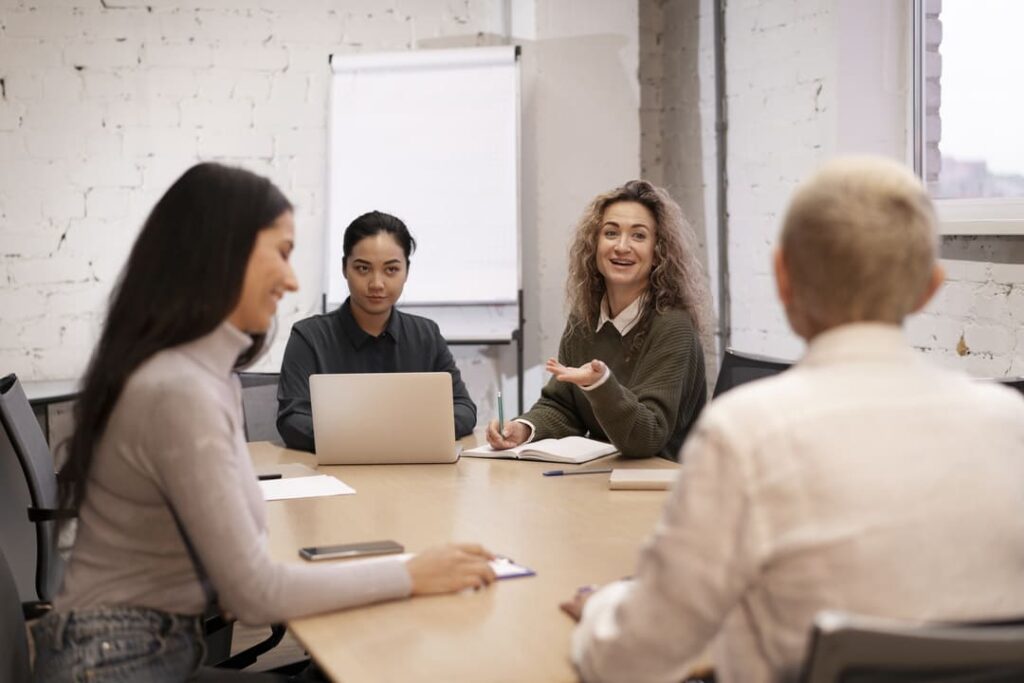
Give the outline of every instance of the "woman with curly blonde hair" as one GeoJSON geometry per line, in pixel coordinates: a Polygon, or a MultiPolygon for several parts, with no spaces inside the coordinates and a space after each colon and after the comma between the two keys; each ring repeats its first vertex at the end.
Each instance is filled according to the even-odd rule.
{"type": "Polygon", "coordinates": [[[488,441],[494,449],[507,449],[532,440],[580,435],[611,442],[626,456],[645,457],[656,455],[675,460],[686,435],[706,401],[705,371],[700,336],[708,327],[709,294],[695,246],[695,238],[680,209],[666,191],[642,180],[635,180],[593,199],[579,222],[570,251],[570,263],[567,290],[570,312],[557,357],[547,360],[546,367],[553,375],[532,410],[508,423],[500,434],[496,421],[489,424],[488,441]]]}

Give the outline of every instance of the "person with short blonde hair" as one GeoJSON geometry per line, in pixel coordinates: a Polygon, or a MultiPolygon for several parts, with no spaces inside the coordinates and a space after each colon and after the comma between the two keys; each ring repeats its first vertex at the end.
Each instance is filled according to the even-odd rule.
{"type": "Polygon", "coordinates": [[[686,441],[678,480],[651,538],[644,545],[633,579],[613,583],[595,592],[583,589],[562,607],[581,622],[573,636],[572,656],[584,681],[646,683],[684,680],[692,660],[710,647],[719,683],[777,683],[797,680],[815,615],[826,608],[891,619],[953,621],[1000,620],[1024,612],[1024,399],[1012,390],[929,365],[903,338],[902,318],[924,306],[943,280],[937,259],[934,211],[919,181],[893,161],[863,158],[832,161],[797,191],[787,213],[775,262],[778,291],[792,326],[809,343],[805,354],[790,371],[734,389],[709,405],[686,441]]]}
{"type": "Polygon", "coordinates": [[[698,257],[695,237],[681,210],[666,191],[642,180],[635,180],[593,198],[580,219],[571,245],[567,296],[570,312],[557,357],[547,360],[546,369],[553,374],[534,407],[499,431],[497,420],[489,425],[487,437],[493,449],[508,449],[530,440],[585,435],[614,444],[624,455],[642,457],[656,455],[674,460],[690,427],[707,401],[701,334],[709,327],[709,297],[705,274],[698,257]]]}
{"type": "Polygon", "coordinates": [[[938,243],[935,213],[924,187],[910,171],[900,165],[866,157],[853,157],[832,163],[797,191],[786,214],[781,235],[781,250],[789,276],[793,283],[793,307],[800,312],[793,325],[798,333],[807,336],[846,322],[875,321],[897,324],[919,307],[934,283],[938,243]]]}

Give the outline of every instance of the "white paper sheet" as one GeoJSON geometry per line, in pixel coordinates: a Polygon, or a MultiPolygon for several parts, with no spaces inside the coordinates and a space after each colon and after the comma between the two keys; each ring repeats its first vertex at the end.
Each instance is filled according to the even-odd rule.
{"type": "Polygon", "coordinates": [[[356,494],[354,489],[335,477],[327,475],[284,478],[275,480],[259,481],[265,501],[356,494]]]}

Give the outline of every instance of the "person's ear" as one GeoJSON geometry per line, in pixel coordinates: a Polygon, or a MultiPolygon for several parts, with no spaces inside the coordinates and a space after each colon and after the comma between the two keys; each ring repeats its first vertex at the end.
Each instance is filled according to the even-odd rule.
{"type": "Polygon", "coordinates": [[[935,295],[945,280],[945,272],[940,262],[936,262],[933,267],[927,287],[913,311],[916,313],[923,309],[935,295]]]}
{"type": "Polygon", "coordinates": [[[776,247],[773,253],[773,269],[775,280],[777,294],[784,308],[788,308],[792,298],[791,282],[781,247],[776,247]]]}
{"type": "Polygon", "coordinates": [[[799,336],[807,340],[814,336],[803,314],[799,311],[799,307],[795,304],[793,287],[791,278],[781,246],[776,248],[773,253],[773,267],[776,285],[777,293],[791,328],[799,336]]]}

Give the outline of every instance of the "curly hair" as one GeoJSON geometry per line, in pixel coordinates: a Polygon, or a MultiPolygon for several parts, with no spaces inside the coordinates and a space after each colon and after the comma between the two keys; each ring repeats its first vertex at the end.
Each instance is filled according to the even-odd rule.
{"type": "Polygon", "coordinates": [[[695,234],[679,206],[665,190],[643,180],[632,180],[622,186],[601,194],[591,201],[577,225],[571,246],[567,293],[569,309],[569,332],[577,332],[582,326],[594,330],[600,317],[600,307],[606,292],[605,281],[598,269],[596,255],[598,238],[605,209],[618,202],[636,202],[647,208],[656,219],[653,261],[648,290],[638,324],[638,333],[634,341],[635,347],[640,344],[655,314],[674,309],[682,309],[688,312],[697,331],[702,336],[710,331],[710,295],[704,268],[699,260],[695,234]]]}

